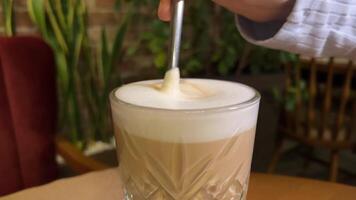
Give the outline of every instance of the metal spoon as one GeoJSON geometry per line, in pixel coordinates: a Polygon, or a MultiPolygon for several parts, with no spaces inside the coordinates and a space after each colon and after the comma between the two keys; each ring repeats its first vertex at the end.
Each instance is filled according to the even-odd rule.
{"type": "Polygon", "coordinates": [[[179,66],[179,57],[180,51],[181,37],[183,20],[184,10],[184,0],[172,0],[171,9],[172,7],[171,32],[171,38],[170,61],[169,66],[171,69],[176,68],[179,66]]]}

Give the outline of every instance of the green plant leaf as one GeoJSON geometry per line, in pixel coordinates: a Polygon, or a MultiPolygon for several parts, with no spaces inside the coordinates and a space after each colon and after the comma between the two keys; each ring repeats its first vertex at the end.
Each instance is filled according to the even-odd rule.
{"type": "Polygon", "coordinates": [[[281,92],[277,87],[273,87],[272,90],[272,94],[274,98],[277,102],[282,102],[282,97],[281,92]]]}
{"type": "Polygon", "coordinates": [[[126,56],[130,57],[134,55],[138,50],[139,48],[139,44],[135,44],[130,46],[129,46],[126,51],[126,56]]]}
{"type": "Polygon", "coordinates": [[[27,2],[27,6],[30,17],[35,24],[39,27],[40,31],[44,36],[46,38],[48,38],[48,31],[46,22],[45,9],[45,5],[44,7],[45,1],[46,0],[28,0],[27,2]]]}
{"type": "Polygon", "coordinates": [[[15,33],[14,17],[13,16],[14,14],[13,9],[13,0],[2,0],[3,12],[3,16],[5,23],[4,22],[5,34],[8,36],[13,36],[15,33]]]}
{"type": "Polygon", "coordinates": [[[83,31],[80,31],[76,36],[74,43],[74,48],[73,63],[73,67],[77,67],[78,63],[79,63],[80,55],[84,38],[85,36],[83,31]]]}
{"type": "Polygon", "coordinates": [[[295,108],[296,103],[295,100],[296,102],[295,98],[288,98],[285,103],[285,109],[288,111],[293,111],[295,108]]]}
{"type": "Polygon", "coordinates": [[[57,71],[57,75],[59,79],[59,84],[63,91],[64,99],[67,99],[67,92],[69,85],[69,76],[68,65],[67,60],[64,53],[62,53],[59,51],[57,51],[55,55],[56,57],[57,71]]]}
{"type": "Polygon", "coordinates": [[[74,2],[71,0],[69,2],[68,9],[66,17],[67,25],[67,30],[69,35],[72,35],[73,34],[73,30],[72,28],[74,24],[75,10],[76,7],[75,6],[74,2]]]}
{"type": "Polygon", "coordinates": [[[66,25],[66,20],[64,15],[64,11],[63,8],[62,3],[66,1],[59,0],[55,0],[54,4],[54,8],[56,12],[60,28],[62,29],[64,34],[67,34],[68,27],[66,25]]]}
{"type": "Polygon", "coordinates": [[[108,77],[111,72],[116,60],[118,59],[119,53],[121,50],[123,46],[123,43],[127,29],[128,24],[126,19],[120,26],[116,34],[113,44],[111,52],[111,55],[109,63],[109,67],[106,72],[106,77],[108,77]]]}
{"type": "Polygon", "coordinates": [[[65,40],[64,35],[58,23],[57,19],[55,15],[58,14],[58,13],[54,11],[50,2],[51,1],[47,1],[47,3],[45,3],[46,8],[48,12],[47,11],[48,16],[51,26],[53,29],[54,35],[55,35],[59,45],[62,48],[65,53],[68,53],[68,47],[65,40]]]}
{"type": "Polygon", "coordinates": [[[160,53],[155,56],[154,63],[157,68],[161,70],[165,70],[166,66],[167,58],[167,56],[165,52],[162,52],[160,53]]]}
{"type": "Polygon", "coordinates": [[[109,50],[107,37],[106,30],[105,28],[102,28],[101,32],[101,36],[100,59],[102,68],[101,70],[103,74],[102,75],[103,79],[103,83],[107,82],[109,74],[110,66],[109,67],[110,61],[110,55],[109,50]]]}

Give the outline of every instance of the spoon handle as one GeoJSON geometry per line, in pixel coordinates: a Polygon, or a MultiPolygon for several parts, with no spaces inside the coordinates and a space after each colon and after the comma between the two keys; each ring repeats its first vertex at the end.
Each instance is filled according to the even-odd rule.
{"type": "Polygon", "coordinates": [[[169,68],[177,68],[179,65],[179,57],[180,51],[181,37],[183,20],[184,10],[184,0],[172,0],[172,5],[171,3],[172,8],[172,12],[171,31],[171,41],[170,64],[169,68]]]}

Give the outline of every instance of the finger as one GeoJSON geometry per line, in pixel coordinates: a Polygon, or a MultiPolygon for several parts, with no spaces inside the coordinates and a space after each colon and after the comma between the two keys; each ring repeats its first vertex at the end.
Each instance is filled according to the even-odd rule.
{"type": "Polygon", "coordinates": [[[159,6],[158,10],[158,14],[159,18],[163,21],[170,21],[171,17],[171,0],[161,0],[159,6]]]}

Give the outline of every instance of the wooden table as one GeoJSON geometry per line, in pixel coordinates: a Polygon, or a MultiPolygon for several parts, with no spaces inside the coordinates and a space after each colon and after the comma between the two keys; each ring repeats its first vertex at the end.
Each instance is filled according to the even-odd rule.
{"type": "MultiPolygon", "coordinates": [[[[105,170],[106,171],[95,172],[72,178],[62,179],[46,185],[22,191],[6,197],[0,198],[0,200],[121,200],[122,198],[121,186],[116,168],[105,170]]],[[[305,179],[263,174],[257,174],[253,173],[251,176],[250,187],[248,196],[248,200],[356,200],[356,187],[353,187],[340,184],[305,179]]]]}

